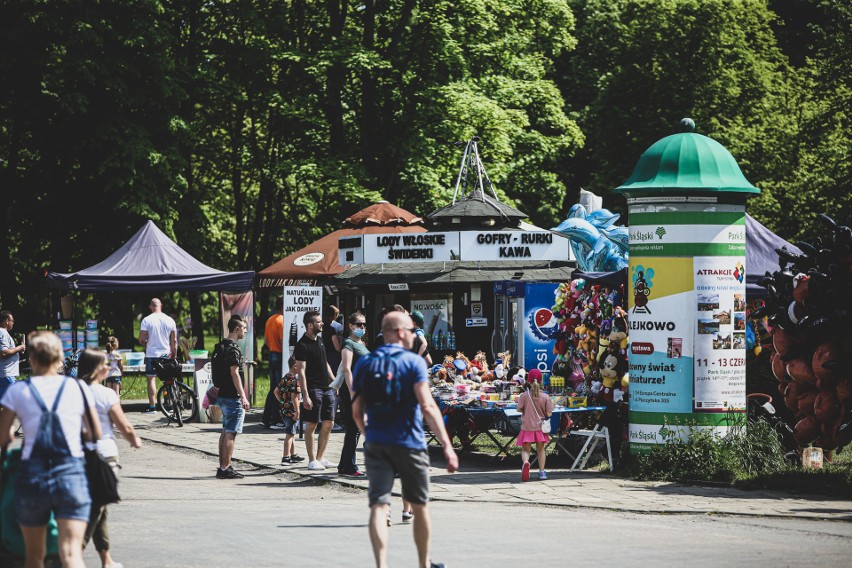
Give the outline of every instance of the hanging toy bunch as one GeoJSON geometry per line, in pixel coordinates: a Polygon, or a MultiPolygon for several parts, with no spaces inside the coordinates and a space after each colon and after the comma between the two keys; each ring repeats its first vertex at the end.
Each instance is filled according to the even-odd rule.
{"type": "Polygon", "coordinates": [[[766,317],[774,351],[771,359],[772,369],[786,404],[796,417],[794,432],[796,440],[802,447],[811,444],[829,451],[842,447],[852,441],[852,374],[849,370],[852,363],[852,329],[848,323],[852,308],[852,228],[836,224],[828,215],[820,214],[819,218],[830,234],[828,238],[796,243],[802,254],[793,253],[785,248],[777,249],[780,269],[759,281],[768,293],[765,306],[754,313],[755,317],[766,317]]]}
{"type": "Polygon", "coordinates": [[[555,294],[555,304],[551,310],[558,318],[558,328],[554,350],[557,357],[553,370],[553,376],[565,377],[566,390],[580,396],[593,396],[603,401],[612,401],[615,389],[627,387],[627,323],[621,294],[598,285],[589,286],[580,278],[569,283],[560,285],[555,294]]]}

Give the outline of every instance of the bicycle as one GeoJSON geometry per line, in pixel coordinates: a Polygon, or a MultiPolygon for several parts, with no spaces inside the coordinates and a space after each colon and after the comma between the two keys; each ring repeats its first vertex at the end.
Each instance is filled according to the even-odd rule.
{"type": "Polygon", "coordinates": [[[182,427],[185,422],[196,420],[199,410],[198,399],[193,390],[181,381],[181,365],[174,359],[161,359],[154,362],[154,369],[157,376],[163,383],[157,393],[157,405],[160,410],[167,418],[169,424],[174,420],[182,427]]]}

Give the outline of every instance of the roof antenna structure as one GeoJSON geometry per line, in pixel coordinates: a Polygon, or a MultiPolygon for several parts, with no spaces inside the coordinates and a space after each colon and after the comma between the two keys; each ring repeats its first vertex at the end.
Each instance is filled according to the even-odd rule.
{"type": "Polygon", "coordinates": [[[459,173],[453,196],[452,204],[456,203],[459,199],[467,197],[467,191],[470,175],[472,174],[473,197],[478,198],[482,201],[486,201],[486,188],[490,190],[496,202],[500,201],[480,158],[477,141],[481,140],[477,135],[466,142],[462,141],[456,142],[456,146],[465,145],[459,173]]]}

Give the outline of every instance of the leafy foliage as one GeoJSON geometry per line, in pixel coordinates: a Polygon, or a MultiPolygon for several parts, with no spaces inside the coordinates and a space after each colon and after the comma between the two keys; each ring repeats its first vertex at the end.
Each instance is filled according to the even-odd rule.
{"type": "MultiPolygon", "coordinates": [[[[543,227],[559,220],[583,187],[605,195],[626,179],[640,154],[685,115],[695,118],[700,132],[725,143],[762,195],[751,202],[751,213],[789,239],[808,234],[814,211],[827,211],[848,224],[852,206],[849,122],[852,7],[839,1],[805,0],[794,4],[767,0],[325,0],[206,2],[196,0],[8,1],[0,4],[0,181],[5,199],[0,200],[0,304],[16,311],[22,328],[30,328],[56,310],[43,288],[43,271],[79,269],[101,260],[150,218],[192,254],[219,269],[260,269],[339,225],[341,219],[381,197],[424,215],[448,202],[460,156],[454,142],[479,134],[484,161],[500,195],[543,227]]],[[[108,319],[129,321],[128,299],[98,296],[85,309],[108,319]]],[[[198,298],[191,298],[193,321],[202,319],[198,298]]],[[[607,198],[608,208],[624,208],[621,199],[607,198]]]]}

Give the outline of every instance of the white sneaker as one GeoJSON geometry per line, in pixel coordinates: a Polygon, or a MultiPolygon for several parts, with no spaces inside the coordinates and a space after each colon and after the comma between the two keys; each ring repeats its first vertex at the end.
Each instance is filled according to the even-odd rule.
{"type": "Polygon", "coordinates": [[[326,466],[321,463],[321,462],[317,460],[313,460],[308,464],[307,468],[308,470],[317,471],[321,471],[326,469],[326,466]]]}
{"type": "Polygon", "coordinates": [[[318,462],[325,468],[331,467],[332,464],[327,459],[323,459],[318,462]]]}

